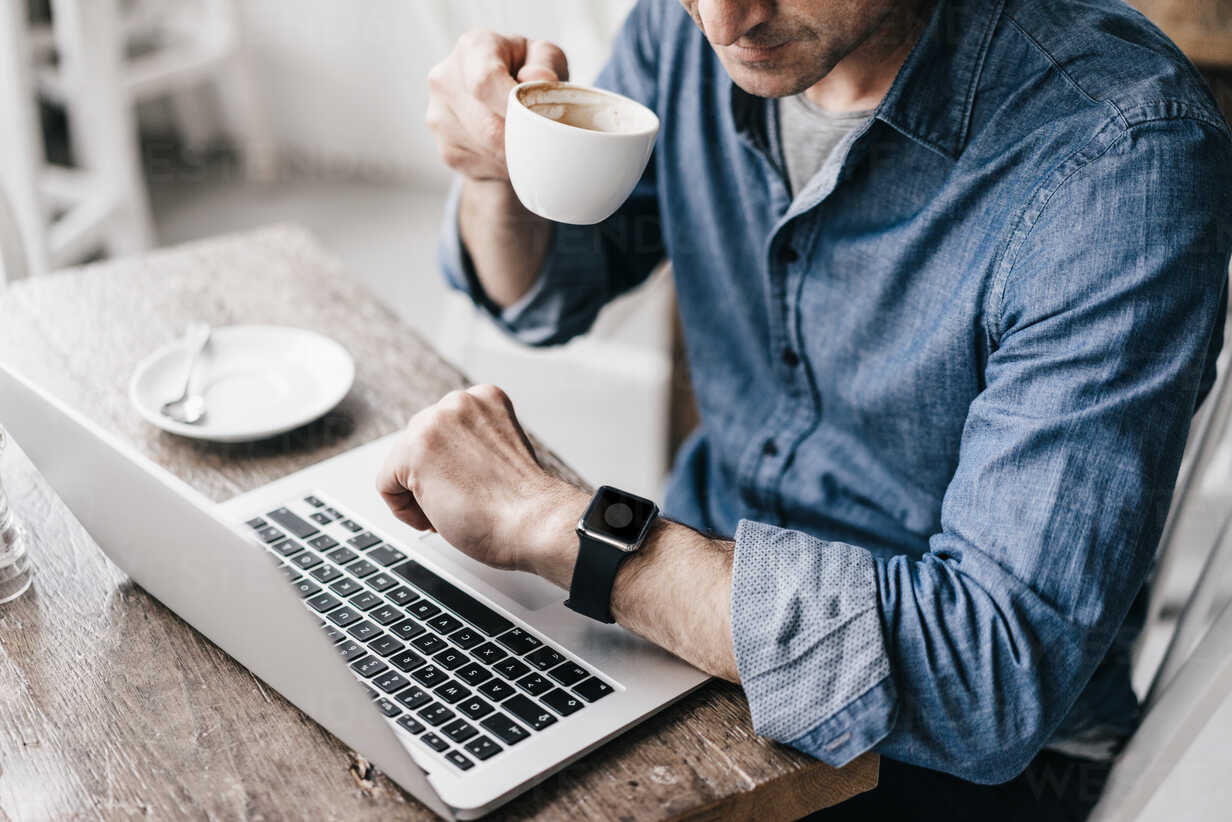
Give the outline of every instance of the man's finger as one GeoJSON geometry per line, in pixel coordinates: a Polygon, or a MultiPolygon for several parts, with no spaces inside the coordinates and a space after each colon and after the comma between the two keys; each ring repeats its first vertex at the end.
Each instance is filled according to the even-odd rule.
{"type": "Polygon", "coordinates": [[[397,448],[379,471],[376,482],[376,488],[393,514],[399,519],[417,530],[432,530],[432,525],[412,493],[400,479],[398,468],[399,452],[397,448]]]}
{"type": "Polygon", "coordinates": [[[531,40],[528,45],[526,59],[517,76],[518,82],[526,82],[538,80],[553,81],[567,81],[569,76],[567,60],[563,51],[553,43],[542,40],[531,40]]]}

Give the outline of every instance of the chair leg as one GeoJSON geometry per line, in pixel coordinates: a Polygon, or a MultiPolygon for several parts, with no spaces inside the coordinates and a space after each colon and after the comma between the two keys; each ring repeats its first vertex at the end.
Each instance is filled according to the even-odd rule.
{"type": "Polygon", "coordinates": [[[217,35],[231,41],[232,55],[222,68],[218,82],[219,100],[227,130],[240,149],[245,171],[249,179],[260,182],[269,182],[275,178],[279,169],[279,159],[276,144],[268,117],[253,79],[249,57],[238,21],[238,11],[233,0],[209,0],[207,8],[217,28],[217,35]]]}
{"type": "Polygon", "coordinates": [[[26,6],[25,0],[0,0],[0,123],[4,124],[0,129],[0,187],[10,206],[6,219],[1,219],[11,236],[2,237],[6,279],[16,279],[23,274],[37,275],[47,271],[47,229],[49,217],[39,193],[39,175],[45,164],[35,109],[28,48],[26,6]]]}
{"type": "Polygon", "coordinates": [[[116,0],[52,0],[55,36],[66,80],[70,89],[69,118],[80,165],[89,170],[117,199],[118,208],[106,237],[107,251],[116,256],[145,251],[154,244],[154,234],[141,162],[135,110],[123,83],[123,43],[116,0]]]}

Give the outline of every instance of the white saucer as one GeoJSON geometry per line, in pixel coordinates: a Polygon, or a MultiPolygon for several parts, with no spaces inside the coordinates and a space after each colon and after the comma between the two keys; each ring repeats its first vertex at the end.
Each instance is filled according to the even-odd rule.
{"type": "Polygon", "coordinates": [[[159,349],[139,364],[129,384],[130,401],[145,420],[163,430],[186,437],[219,442],[251,441],[276,435],[309,423],[333,409],[347,394],[354,380],[354,362],[346,350],[333,340],[311,331],[277,326],[229,326],[214,329],[210,341],[198,360],[194,374],[194,386],[201,390],[206,400],[206,416],[200,424],[189,425],[172,420],[159,412],[162,405],[180,394],[188,358],[183,340],[159,349]]]}

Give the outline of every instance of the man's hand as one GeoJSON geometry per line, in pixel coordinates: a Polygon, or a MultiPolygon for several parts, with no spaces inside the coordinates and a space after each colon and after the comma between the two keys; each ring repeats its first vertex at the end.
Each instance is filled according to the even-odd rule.
{"type": "Polygon", "coordinates": [[[396,516],[416,529],[434,529],[451,544],[471,557],[494,567],[547,573],[545,565],[561,561],[553,552],[561,534],[570,535],[588,500],[582,491],[547,473],[540,465],[505,393],[493,385],[478,385],[464,391],[452,391],[434,405],[416,414],[401,434],[378,476],[377,489],[396,516]]]}
{"type": "Polygon", "coordinates": [[[567,58],[558,46],[546,41],[504,36],[487,31],[472,31],[460,37],[451,54],[429,72],[429,99],[426,121],[436,138],[438,150],[446,164],[473,180],[508,180],[504,151],[504,121],[509,91],[518,83],[536,80],[568,80],[567,58]]]}

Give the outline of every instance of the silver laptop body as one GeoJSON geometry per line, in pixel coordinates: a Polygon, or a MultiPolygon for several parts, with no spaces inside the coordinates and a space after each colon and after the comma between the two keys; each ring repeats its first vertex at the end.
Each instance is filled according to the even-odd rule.
{"type": "Polygon", "coordinates": [[[564,592],[530,574],[496,571],[469,559],[433,534],[413,531],[391,516],[373,489],[374,475],[388,447],[387,439],[376,441],[217,505],[112,435],[0,365],[0,420],[106,554],[139,585],[443,818],[478,818],[707,681],[706,675],[618,626],[601,625],[563,608],[564,592]],[[401,588],[422,617],[393,619],[391,596],[401,588]],[[371,580],[381,601],[362,609],[350,606],[371,580]],[[307,602],[328,592],[343,603],[318,613],[307,602]],[[358,620],[336,617],[341,607],[361,612],[358,620]],[[385,667],[379,675],[364,676],[346,662],[370,670],[385,667]],[[302,539],[270,517],[272,513],[305,535],[302,539]],[[444,640],[444,648],[424,643],[429,632],[444,640]],[[504,655],[498,662],[478,658],[483,653],[504,655]],[[117,516],[116,511],[141,511],[140,517],[117,516]],[[375,567],[350,573],[359,561],[375,567]],[[424,660],[414,668],[406,661],[416,655],[424,660]],[[471,603],[457,616],[461,596],[471,603]],[[287,557],[273,548],[296,549],[287,557]],[[282,534],[271,541],[269,527],[282,534]]]}

